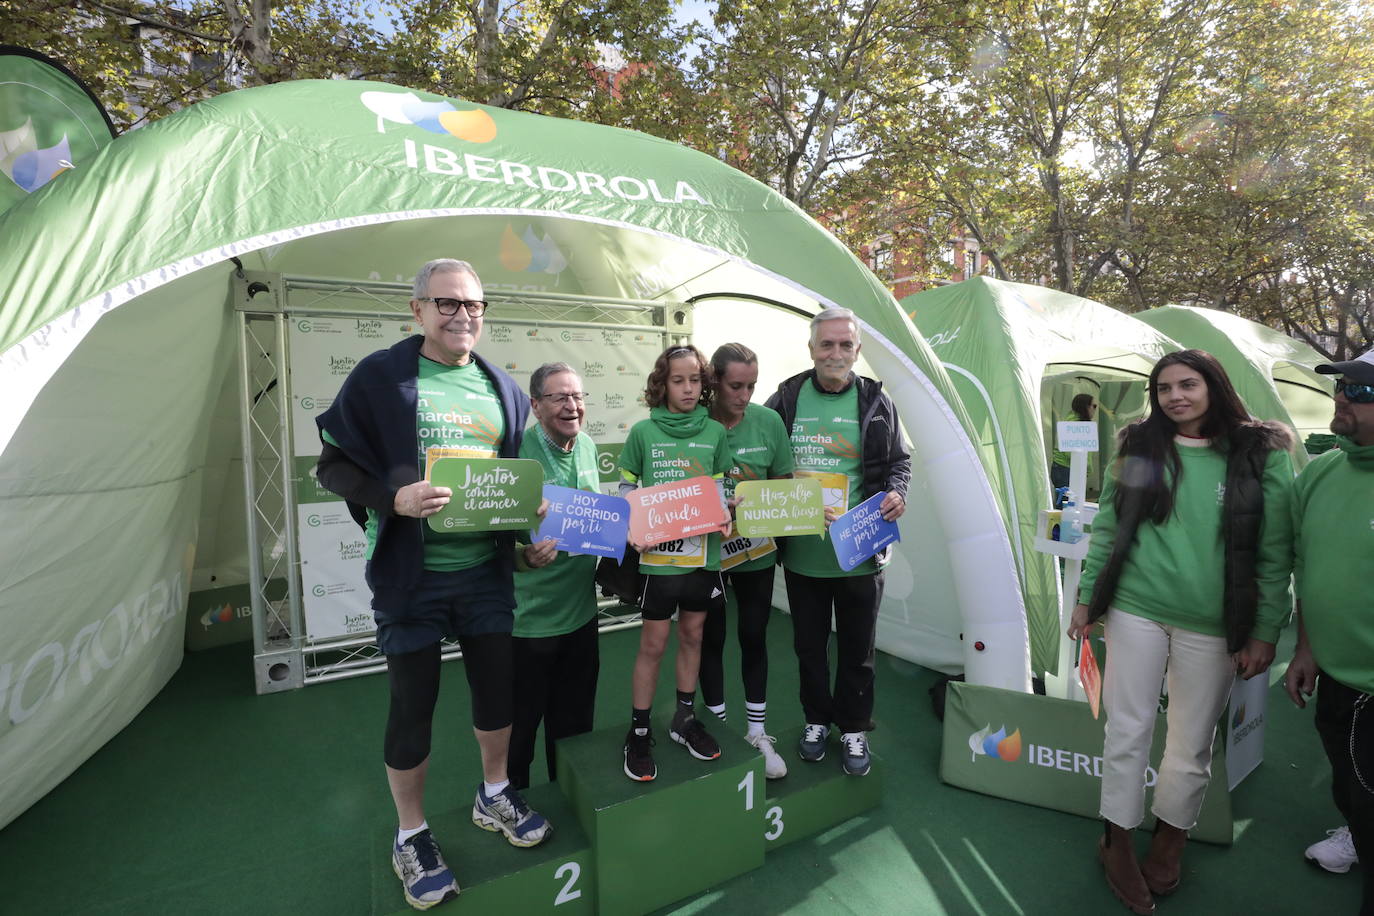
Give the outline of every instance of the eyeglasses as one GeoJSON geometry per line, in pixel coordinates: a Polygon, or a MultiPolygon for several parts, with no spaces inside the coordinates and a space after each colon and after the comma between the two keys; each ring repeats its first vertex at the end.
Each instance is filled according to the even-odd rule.
{"type": "Polygon", "coordinates": [[[446,298],[420,297],[417,301],[434,303],[438,312],[444,316],[451,316],[456,315],[460,307],[464,307],[470,317],[482,317],[488,305],[487,300],[470,300],[446,298]]]}
{"type": "Polygon", "coordinates": [[[1337,379],[1335,383],[1335,391],[1337,395],[1342,394],[1352,403],[1366,404],[1374,403],[1374,385],[1353,383],[1337,379]]]}
{"type": "Polygon", "coordinates": [[[543,399],[548,400],[560,406],[573,402],[580,404],[584,402],[591,395],[586,392],[571,393],[547,394],[539,396],[543,399]]]}

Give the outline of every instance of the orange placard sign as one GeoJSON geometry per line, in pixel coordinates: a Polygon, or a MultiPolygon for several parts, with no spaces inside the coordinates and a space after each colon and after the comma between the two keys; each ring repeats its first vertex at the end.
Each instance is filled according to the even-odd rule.
{"type": "Polygon", "coordinates": [[[1099,718],[1102,686],[1100,669],[1090,644],[1089,639],[1085,637],[1081,641],[1080,655],[1078,666],[1080,682],[1087,696],[1094,719],[1099,718]]]}
{"type": "Polygon", "coordinates": [[[713,480],[707,475],[630,491],[626,498],[630,505],[630,539],[638,544],[650,546],[720,530],[729,517],[713,480]]]}

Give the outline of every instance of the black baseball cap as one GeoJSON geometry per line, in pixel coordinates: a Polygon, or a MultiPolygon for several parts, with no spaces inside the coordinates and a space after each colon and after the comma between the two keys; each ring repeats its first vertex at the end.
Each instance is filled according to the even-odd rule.
{"type": "Polygon", "coordinates": [[[1346,361],[1319,365],[1314,368],[1316,372],[1329,375],[1341,375],[1358,384],[1374,385],[1374,348],[1355,359],[1346,361]]]}

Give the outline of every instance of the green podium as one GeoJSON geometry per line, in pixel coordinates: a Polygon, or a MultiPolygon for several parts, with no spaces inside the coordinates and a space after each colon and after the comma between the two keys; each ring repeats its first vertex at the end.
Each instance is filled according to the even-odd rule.
{"type": "MultiPolygon", "coordinates": [[[[592,858],[586,834],[580,826],[572,808],[555,784],[544,784],[522,793],[533,809],[545,815],[553,825],[553,835],[538,847],[513,848],[503,835],[482,830],[471,822],[471,804],[430,817],[429,823],[460,886],[460,897],[436,908],[433,912],[450,914],[555,913],[564,916],[594,913],[592,858]]],[[[412,914],[416,912],[407,904],[389,857],[379,853],[394,842],[394,827],[390,826],[373,841],[379,854],[372,858],[373,914],[412,914]]]]}
{"type": "Polygon", "coordinates": [[[657,779],[646,783],[632,781],[623,772],[624,725],[562,740],[558,746],[558,784],[567,795],[581,825],[591,842],[596,912],[603,914],[637,914],[651,911],[763,865],[765,847],[763,815],[766,791],[762,757],[738,736],[719,726],[710,731],[723,748],[720,759],[700,762],[668,737],[667,719],[655,724],[657,779]]]}
{"type": "Polygon", "coordinates": [[[796,749],[803,729],[799,727],[778,735],[777,749],[787,762],[788,774],[781,779],[768,781],[764,817],[764,837],[770,851],[801,839],[818,834],[877,806],[881,802],[884,768],[881,759],[873,754],[871,771],[864,777],[847,776],[842,769],[842,748],[833,732],[830,737],[825,758],[815,763],[804,762],[797,756],[796,749]]]}

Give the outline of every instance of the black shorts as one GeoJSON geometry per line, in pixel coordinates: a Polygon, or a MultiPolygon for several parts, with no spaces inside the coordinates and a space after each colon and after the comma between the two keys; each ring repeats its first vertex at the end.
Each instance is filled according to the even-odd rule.
{"type": "Polygon", "coordinates": [[[668,620],[676,611],[693,612],[703,612],[724,608],[726,602],[724,585],[721,573],[717,570],[696,569],[684,574],[662,575],[645,575],[639,602],[643,618],[647,620],[668,620]]]}
{"type": "Polygon", "coordinates": [[[494,559],[477,566],[457,571],[424,570],[419,587],[408,593],[374,593],[372,606],[377,627],[376,642],[384,655],[402,654],[418,650],[446,638],[491,634],[511,634],[513,627],[515,602],[512,576],[494,559]]]}

